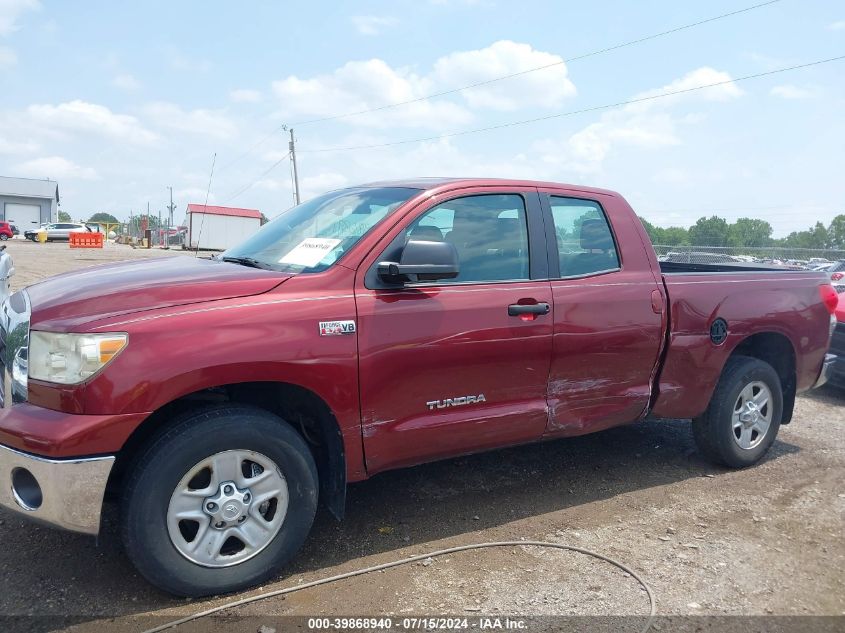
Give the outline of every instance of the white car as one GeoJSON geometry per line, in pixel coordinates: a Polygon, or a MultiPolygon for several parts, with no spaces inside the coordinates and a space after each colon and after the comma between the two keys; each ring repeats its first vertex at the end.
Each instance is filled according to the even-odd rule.
{"type": "Polygon", "coordinates": [[[70,233],[75,232],[96,232],[90,227],[81,223],[52,223],[44,226],[37,230],[32,232],[31,239],[37,242],[37,234],[41,231],[46,231],[47,235],[47,241],[65,240],[69,240],[70,233]]]}

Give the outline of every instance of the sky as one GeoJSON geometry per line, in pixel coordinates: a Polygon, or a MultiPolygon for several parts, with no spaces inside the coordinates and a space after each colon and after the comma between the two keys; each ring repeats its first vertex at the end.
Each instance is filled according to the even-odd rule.
{"type": "Polygon", "coordinates": [[[63,209],[79,220],[103,210],[123,219],[142,210],[164,211],[172,185],[178,222],[191,202],[216,204],[257,208],[271,218],[293,205],[285,123],[295,129],[302,198],[348,185],[413,176],[479,176],[529,178],[604,187],[622,192],[640,215],[660,226],[689,225],[704,214],[767,219],[778,237],[845,212],[845,60],[738,82],[732,79],[845,54],[845,4],[838,0],[787,0],[623,48],[588,56],[583,55],[753,5],[763,0],[715,0],[705,3],[652,0],[551,1],[447,0],[329,2],[103,1],[0,0],[0,174],[58,180],[63,209]],[[719,86],[622,106],[568,114],[648,96],[727,81],[719,86]],[[450,94],[358,115],[312,122],[452,90],[450,94]],[[457,88],[549,64],[548,68],[463,91],[457,88]],[[455,136],[442,135],[562,114],[532,123],[455,136]],[[420,138],[427,141],[341,151],[331,149],[383,144],[420,138]]]}

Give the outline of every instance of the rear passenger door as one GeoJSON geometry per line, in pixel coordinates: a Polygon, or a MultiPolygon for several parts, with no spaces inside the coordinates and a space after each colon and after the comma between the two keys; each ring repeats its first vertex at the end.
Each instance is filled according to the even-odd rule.
{"type": "Polygon", "coordinates": [[[590,198],[581,192],[541,192],[546,223],[549,228],[551,283],[555,315],[552,361],[549,384],[550,423],[547,436],[578,435],[634,421],[646,410],[661,348],[664,329],[662,299],[639,233],[632,224],[633,215],[625,208],[614,216],[619,225],[611,228],[606,207],[618,203],[618,198],[590,198]]]}
{"type": "Polygon", "coordinates": [[[544,229],[537,190],[485,188],[440,197],[401,222],[360,267],[356,284],[362,424],[367,467],[371,472],[489,448],[540,439],[547,425],[546,393],[551,357],[552,333],[551,294],[544,229]],[[460,275],[455,279],[393,287],[381,283],[376,272],[378,261],[396,261],[408,240],[452,242],[459,257],[460,275]]]}

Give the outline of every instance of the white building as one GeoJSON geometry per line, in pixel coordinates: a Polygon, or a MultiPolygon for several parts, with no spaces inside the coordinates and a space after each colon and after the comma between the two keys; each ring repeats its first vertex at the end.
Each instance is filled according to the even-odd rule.
{"type": "Polygon", "coordinates": [[[27,230],[37,229],[42,223],[53,222],[57,221],[59,197],[58,184],[54,181],[0,176],[0,218],[16,226],[19,230],[21,235],[27,230]]]}
{"type": "Polygon", "coordinates": [[[225,250],[239,243],[256,232],[261,227],[261,214],[259,210],[194,204],[189,204],[187,208],[188,224],[188,236],[187,243],[191,249],[225,250]]]}

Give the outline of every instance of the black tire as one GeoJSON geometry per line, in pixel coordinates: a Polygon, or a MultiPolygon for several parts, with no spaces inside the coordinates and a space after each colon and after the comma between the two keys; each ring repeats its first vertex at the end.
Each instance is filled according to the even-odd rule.
{"type": "Polygon", "coordinates": [[[9,238],[7,235],[3,234],[1,235],[0,236],[0,240],[5,241],[9,239],[9,238]]]}
{"type": "Polygon", "coordinates": [[[298,552],[309,532],[316,512],[318,496],[318,474],[312,455],[302,437],[280,418],[262,409],[248,406],[227,405],[205,409],[187,414],[150,442],[140,451],[129,471],[121,502],[121,530],[124,546],[130,559],[142,575],[154,585],[172,594],[187,597],[197,597],[232,592],[258,584],[270,578],[298,552]],[[287,483],[289,499],[286,515],[277,534],[262,551],[241,563],[227,567],[206,567],[189,560],[176,549],[168,533],[167,514],[170,498],[180,481],[192,467],[211,455],[228,450],[252,450],[274,461],[287,483]]]}
{"type": "Polygon", "coordinates": [[[783,411],[783,397],[780,379],[775,370],[767,363],[758,359],[744,356],[734,356],[729,359],[725,366],[707,409],[703,415],[693,420],[692,427],[694,439],[701,453],[712,462],[734,468],[744,468],[757,463],[769,449],[776,438],[779,429],[783,411]],[[758,381],[764,383],[771,392],[772,419],[762,440],[752,448],[741,448],[735,438],[732,420],[735,406],[743,389],[750,384],[758,381]]]}

